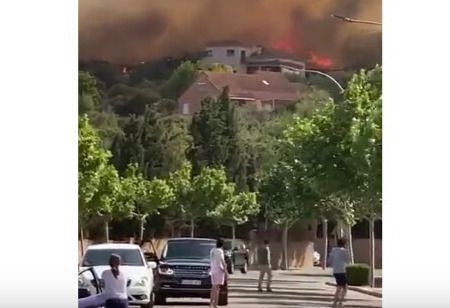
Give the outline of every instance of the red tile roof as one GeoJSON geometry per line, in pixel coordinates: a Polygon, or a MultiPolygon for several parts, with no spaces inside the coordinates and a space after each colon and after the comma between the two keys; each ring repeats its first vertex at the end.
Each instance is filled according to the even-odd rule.
{"type": "Polygon", "coordinates": [[[264,71],[253,74],[224,73],[220,72],[204,72],[209,80],[219,91],[226,87],[229,87],[229,94],[230,98],[252,99],[265,101],[268,100],[294,101],[298,99],[301,93],[296,85],[289,82],[281,73],[264,71]]]}

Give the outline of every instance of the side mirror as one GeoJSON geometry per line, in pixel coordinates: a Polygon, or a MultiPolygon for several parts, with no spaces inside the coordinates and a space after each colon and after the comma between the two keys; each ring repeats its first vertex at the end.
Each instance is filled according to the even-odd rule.
{"type": "Polygon", "coordinates": [[[153,261],[149,261],[151,262],[147,262],[147,264],[148,268],[152,269],[152,270],[157,268],[157,263],[153,261]]]}

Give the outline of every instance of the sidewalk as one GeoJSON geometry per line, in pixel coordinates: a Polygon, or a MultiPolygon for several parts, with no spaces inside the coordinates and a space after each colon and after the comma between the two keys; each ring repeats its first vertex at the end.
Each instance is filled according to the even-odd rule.
{"type": "MultiPolygon", "coordinates": [[[[324,270],[320,267],[313,267],[315,268],[297,269],[291,269],[288,271],[276,271],[284,276],[288,276],[292,277],[296,276],[313,277],[322,277],[322,280],[325,285],[336,286],[333,277],[331,267],[324,270]]],[[[372,288],[368,286],[348,286],[348,289],[354,291],[380,298],[382,297],[382,288],[372,288]]],[[[376,279],[382,279],[382,270],[378,268],[375,272],[376,279]]]]}
{"type": "MultiPolygon", "coordinates": [[[[382,288],[372,288],[368,286],[348,286],[348,289],[354,291],[377,297],[382,298],[382,288]]],[[[326,285],[332,286],[336,286],[336,284],[331,282],[326,282],[326,285]]]]}

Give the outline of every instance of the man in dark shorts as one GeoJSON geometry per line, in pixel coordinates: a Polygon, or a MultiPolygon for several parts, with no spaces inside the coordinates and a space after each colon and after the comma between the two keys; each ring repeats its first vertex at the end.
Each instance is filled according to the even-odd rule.
{"type": "Polygon", "coordinates": [[[335,278],[336,282],[336,290],[333,304],[332,308],[339,308],[343,307],[343,302],[345,298],[347,291],[347,286],[346,265],[350,262],[350,258],[348,253],[346,249],[346,239],[338,239],[337,243],[338,247],[333,248],[331,252],[329,257],[329,261],[333,269],[333,274],[335,278]]]}

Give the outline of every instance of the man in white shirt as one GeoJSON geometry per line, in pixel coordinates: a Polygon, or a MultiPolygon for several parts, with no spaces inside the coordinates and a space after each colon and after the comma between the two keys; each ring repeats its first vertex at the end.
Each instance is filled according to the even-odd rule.
{"type": "Polygon", "coordinates": [[[335,278],[336,282],[336,290],[333,304],[333,308],[342,307],[347,291],[347,285],[346,266],[350,261],[350,257],[345,247],[346,245],[346,239],[338,239],[338,247],[333,248],[329,256],[329,261],[333,269],[333,274],[335,278]]]}
{"type": "Polygon", "coordinates": [[[224,256],[223,245],[224,243],[222,239],[217,240],[216,248],[214,248],[210,251],[211,277],[211,283],[212,285],[210,297],[210,307],[217,307],[219,297],[220,287],[224,284],[226,276],[226,264],[224,256]]]}

